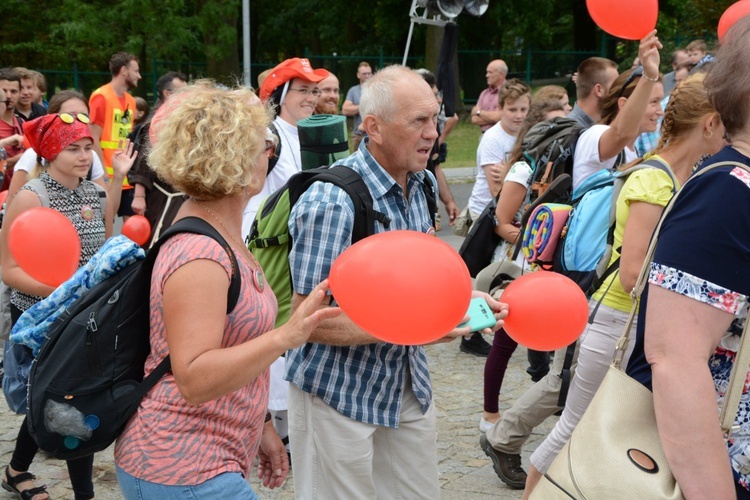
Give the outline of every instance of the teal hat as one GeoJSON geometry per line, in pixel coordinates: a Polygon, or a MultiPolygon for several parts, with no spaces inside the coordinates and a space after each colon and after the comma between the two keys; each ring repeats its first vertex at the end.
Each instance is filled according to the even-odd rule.
{"type": "Polygon", "coordinates": [[[308,170],[322,166],[331,165],[336,161],[345,158],[349,155],[348,136],[345,116],[320,114],[298,121],[297,125],[299,136],[302,170],[308,170]]]}

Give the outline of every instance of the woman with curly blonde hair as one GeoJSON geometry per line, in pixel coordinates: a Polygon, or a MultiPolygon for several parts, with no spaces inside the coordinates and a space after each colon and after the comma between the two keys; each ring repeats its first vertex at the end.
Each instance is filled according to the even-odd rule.
{"type": "Polygon", "coordinates": [[[175,220],[196,216],[213,226],[224,238],[235,255],[242,284],[239,300],[231,313],[227,314],[227,294],[233,269],[229,254],[212,238],[194,234],[178,234],[162,245],[154,267],[151,290],[151,352],[144,368],[147,376],[169,353],[172,370],[146,395],[115,446],[118,481],[126,498],[257,498],[246,479],[257,453],[259,457],[258,475],[266,487],[281,486],[289,470],[286,451],[267,416],[269,367],[285,350],[302,345],[320,321],[338,315],[338,308],[319,308],[328,286],[322,282],[283,327],[274,330],[277,303],[259,265],[241,241],[242,210],[249,198],[260,191],[267,169],[267,151],[273,151],[273,140],[267,134],[269,114],[250,90],[224,90],[203,82],[180,91],[154,116],[150,164],[159,177],[190,197],[182,206],[175,220]]]}

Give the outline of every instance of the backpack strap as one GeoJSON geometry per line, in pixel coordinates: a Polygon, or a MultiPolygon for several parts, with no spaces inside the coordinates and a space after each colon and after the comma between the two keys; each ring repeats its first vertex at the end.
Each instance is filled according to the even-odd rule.
{"type": "Polygon", "coordinates": [[[436,189],[430,176],[425,170],[424,175],[424,181],[420,184],[424,193],[428,207],[433,228],[436,228],[436,222],[438,211],[436,189]]]}
{"type": "MultiPolygon", "coordinates": [[[[46,187],[42,180],[37,177],[27,181],[26,185],[30,186],[35,194],[39,197],[42,207],[48,208],[50,205],[49,195],[46,187]]],[[[100,204],[100,209],[102,218],[105,218],[107,195],[103,187],[97,184],[92,182],[98,193],[100,204]]]]}
{"type": "Polygon", "coordinates": [[[32,191],[39,197],[42,207],[48,208],[50,205],[49,195],[47,189],[42,180],[37,177],[29,180],[25,184],[32,188],[32,191]]]}
{"type": "MultiPolygon", "coordinates": [[[[638,170],[649,168],[655,168],[664,172],[669,176],[672,181],[672,194],[675,195],[677,188],[677,181],[668,165],[664,162],[652,157],[622,172],[616,180],[613,186],[613,196],[610,208],[610,224],[607,237],[607,245],[611,247],[614,243],[614,237],[616,214],[616,203],[623,186],[630,174],[638,170]]],[[[595,282],[593,286],[597,288],[609,278],[619,268],[620,256],[613,262],[612,262],[595,282]]],[[[621,247],[615,250],[619,253],[621,251],[621,247]]]]}
{"type": "Polygon", "coordinates": [[[352,244],[375,233],[375,221],[379,221],[387,228],[390,224],[390,219],[385,214],[375,210],[371,194],[361,175],[351,168],[341,165],[336,165],[331,167],[323,167],[306,171],[313,173],[299,188],[292,190],[291,185],[289,194],[290,205],[294,205],[299,198],[314,182],[329,182],[344,190],[350,197],[354,205],[354,227],[352,233],[352,244]]]}
{"type": "MultiPolygon", "coordinates": [[[[231,262],[232,274],[228,291],[227,306],[227,314],[231,313],[238,302],[241,288],[241,278],[236,257],[230,246],[217,230],[204,220],[197,217],[186,217],[178,221],[168,228],[148,251],[142,266],[144,272],[152,273],[154,264],[160,248],[170,237],[183,233],[191,233],[211,237],[224,248],[231,262]]],[[[133,392],[136,401],[142,399],[149,390],[171,369],[171,361],[168,354],[157,366],[136,388],[133,392]]]]}

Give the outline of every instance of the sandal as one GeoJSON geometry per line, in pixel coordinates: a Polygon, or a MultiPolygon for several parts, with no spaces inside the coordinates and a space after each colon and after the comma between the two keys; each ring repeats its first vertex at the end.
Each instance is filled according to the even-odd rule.
{"type": "Polygon", "coordinates": [[[30,488],[22,491],[18,491],[17,484],[27,481],[32,481],[36,479],[34,475],[28,472],[22,472],[15,476],[11,476],[9,470],[9,466],[6,466],[4,477],[2,483],[2,488],[15,495],[17,499],[24,500],[31,500],[37,495],[46,494],[48,499],[49,497],[47,492],[46,485],[30,488]]]}

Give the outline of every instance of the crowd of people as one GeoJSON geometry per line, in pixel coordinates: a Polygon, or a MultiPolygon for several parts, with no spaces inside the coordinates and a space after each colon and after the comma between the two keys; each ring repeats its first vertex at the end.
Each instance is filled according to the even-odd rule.
{"type": "MultiPolygon", "coordinates": [[[[115,445],[116,475],[125,498],[258,498],[246,479],[255,465],[263,486],[279,487],[292,470],[297,498],[440,498],[435,408],[425,347],[384,343],[363,330],[338,308],[327,281],[334,260],[351,245],[356,207],[343,187],[315,181],[291,208],[288,224],[292,294],[289,319],[278,320],[279,303],[247,241],[267,198],[303,169],[300,129],[313,115],[342,115],[352,120],[348,157],[335,161],[360,175],[380,216],[373,231],[411,230],[434,235],[438,222],[430,209],[429,192],[442,201],[450,223],[463,231],[495,200],[496,233],[501,241],[492,258],[532,273],[537,269],[515,256],[523,215],[538,194],[531,188],[535,172],[523,148],[523,138],[538,123],[571,120],[579,130],[571,175],[574,189],[599,171],[643,166],[628,176],[616,201],[612,265],[618,266],[589,298],[592,320],[574,346],[549,353],[528,350],[533,385],[503,413],[498,400],[515,342],[502,327],[509,307],[482,289],[472,293],[488,302],[497,325],[476,333],[460,325],[435,342],[459,341],[462,352],[486,358],[479,443],[501,481],[529,496],[576,427],[602,381],[633,302],[630,293],[643,266],[652,233],[672,196],[682,193],[665,223],[639,310],[637,337],[623,359],[631,376],[653,391],[659,430],[669,463],[685,497],[750,498],[749,441],[742,432],[725,442],[717,424],[716,399],[723,394],[748,306],[742,263],[748,261],[743,200],[750,202],[750,174],[736,165],[722,166],[689,181],[694,172],[726,160],[750,166],[750,72],[750,18],[738,22],[714,55],[700,39],[672,54],[672,72],[660,75],[662,46],[654,30],[640,41],[637,64],[620,74],[616,62],[600,57],[587,58],[577,67],[573,107],[565,87],[550,85],[536,89],[509,75],[507,63],[496,59],[487,66],[487,84],[468,118],[478,128],[477,175],[467,207],[458,207],[442,170],[446,140],[460,116],[446,116],[438,81],[431,72],[396,65],[378,69],[363,61],[356,67],[358,83],[342,97],[338,76],[301,58],[289,58],[258,76],[258,90],[231,88],[170,71],[158,78],[154,106],[130,94],[141,78],[137,57],[120,51],[110,59],[111,80],[86,98],[75,90],[58,90],[47,103],[44,76],[24,68],[0,68],[0,158],[4,159],[5,227],[34,207],[47,206],[65,215],[79,234],[82,250],[79,266],[85,265],[112,234],[116,217],[146,216],[152,228],[147,250],[172,223],[188,217],[203,219],[227,241],[227,248],[208,236],[183,233],[168,240],[159,251],[150,286],[150,354],[144,367],[147,375],[169,354],[172,369],[146,394],[115,445]],[[561,418],[532,456],[528,475],[522,465],[521,449],[535,427],[557,412],[561,418]],[[235,273],[241,278],[240,300],[227,312],[227,292],[235,273]],[[573,374],[562,406],[564,360],[573,374]]],[[[10,312],[2,334],[28,309],[55,291],[20,268],[9,248],[7,229],[0,234],[0,309],[10,312]]],[[[23,420],[1,486],[25,500],[50,498],[30,471],[38,447],[23,420]]],[[[75,499],[94,498],[93,454],[67,463],[75,499]]],[[[6,371],[2,385],[10,407],[23,415],[28,371],[6,371]]],[[[28,368],[34,354],[28,346],[5,341],[4,360],[28,368]]],[[[743,398],[737,424],[744,427],[750,401],[743,398]]]]}

